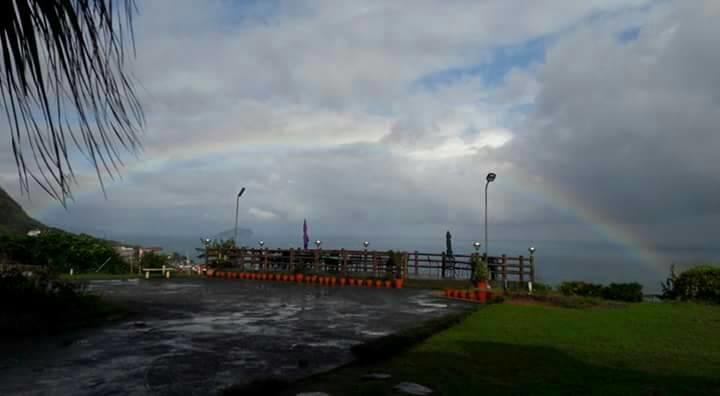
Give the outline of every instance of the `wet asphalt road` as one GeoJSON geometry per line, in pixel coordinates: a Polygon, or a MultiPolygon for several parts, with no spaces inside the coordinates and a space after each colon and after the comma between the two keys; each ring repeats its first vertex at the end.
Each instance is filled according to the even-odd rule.
{"type": "Polygon", "coordinates": [[[294,379],[330,369],[351,360],[350,347],[354,344],[416,325],[421,321],[468,308],[467,304],[439,299],[422,290],[371,289],[239,280],[204,279],[96,281],[90,283],[91,289],[109,299],[125,303],[140,314],[131,320],[113,324],[101,328],[18,346],[0,355],[0,395],[211,395],[228,385],[273,376],[294,379]]]}

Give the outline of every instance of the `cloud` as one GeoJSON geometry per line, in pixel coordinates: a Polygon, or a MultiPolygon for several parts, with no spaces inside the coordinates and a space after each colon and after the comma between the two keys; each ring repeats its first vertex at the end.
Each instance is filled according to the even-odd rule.
{"type": "MultiPolygon", "coordinates": [[[[316,228],[339,231],[368,230],[409,233],[454,227],[476,230],[483,220],[484,174],[491,169],[500,175],[491,188],[491,223],[521,226],[564,237],[575,236],[566,223],[576,221],[579,204],[619,223],[636,223],[638,232],[666,237],[667,233],[644,223],[661,222],[708,227],[708,222],[682,220],[717,214],[717,155],[718,55],[712,40],[718,33],[711,17],[718,14],[713,2],[664,2],[605,0],[576,2],[538,1],[367,2],[341,1],[205,2],[201,7],[193,0],[142,1],[142,14],[137,20],[137,59],[132,66],[148,116],[144,155],[138,160],[129,159],[123,180],[108,185],[108,201],[100,194],[89,169],[83,170],[81,191],[69,212],[45,209],[49,203],[37,193],[27,207],[58,225],[113,227],[128,231],[213,232],[233,224],[236,189],[245,185],[249,191],[241,200],[250,227],[281,230],[308,217],[316,228]],[[628,28],[638,33],[630,39],[618,39],[628,28]]],[[[0,157],[3,186],[15,180],[12,158],[0,157]]]]}
{"type": "Polygon", "coordinates": [[[273,212],[253,207],[248,210],[248,214],[260,220],[271,220],[277,218],[277,215],[273,212]]]}
{"type": "Polygon", "coordinates": [[[720,52],[710,42],[718,32],[714,19],[718,14],[709,14],[700,1],[692,5],[675,3],[657,11],[661,18],[651,18],[640,30],[637,38],[629,42],[619,40],[601,26],[581,30],[561,40],[546,53],[547,62],[538,69],[537,77],[540,87],[534,111],[522,127],[522,138],[515,139],[501,151],[505,155],[516,154],[526,159],[517,163],[529,171],[540,173],[558,187],[573,193],[617,221],[629,223],[646,222],[661,223],[684,216],[718,214],[720,198],[716,169],[720,164],[714,154],[720,145],[720,136],[717,132],[720,118],[716,110],[720,97],[720,81],[715,71],[720,65],[720,52]]]}

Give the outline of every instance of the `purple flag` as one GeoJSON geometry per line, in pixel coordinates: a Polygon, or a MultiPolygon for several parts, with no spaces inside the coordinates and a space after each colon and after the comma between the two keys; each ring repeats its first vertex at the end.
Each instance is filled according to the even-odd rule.
{"type": "Polygon", "coordinates": [[[303,245],[305,250],[307,250],[309,241],[307,224],[306,219],[304,219],[303,228],[303,245]]]}

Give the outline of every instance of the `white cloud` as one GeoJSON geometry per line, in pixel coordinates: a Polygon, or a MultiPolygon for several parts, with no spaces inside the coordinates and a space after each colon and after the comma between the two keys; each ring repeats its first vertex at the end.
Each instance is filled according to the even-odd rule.
{"type": "Polygon", "coordinates": [[[248,214],[260,220],[271,220],[277,218],[276,214],[270,211],[253,207],[249,209],[248,210],[248,214]]]}
{"type": "MultiPolygon", "coordinates": [[[[99,217],[85,216],[83,221],[112,222],[127,229],[141,229],[151,221],[170,230],[185,217],[205,216],[205,222],[220,230],[232,222],[235,190],[241,185],[249,187],[243,200],[254,222],[296,223],[306,216],[321,224],[454,224],[478,222],[482,217],[479,201],[484,173],[492,168],[499,173],[490,220],[498,222],[546,221],[555,214],[523,184],[540,179],[576,192],[588,205],[608,209],[622,202],[652,208],[690,207],[701,212],[716,195],[700,182],[713,179],[714,153],[720,146],[712,134],[718,100],[717,53],[713,41],[718,29],[701,14],[701,5],[712,11],[714,3],[663,2],[645,10],[646,1],[423,1],[283,1],[256,9],[226,1],[152,0],[140,3],[143,13],[137,20],[138,59],[133,66],[148,115],[145,153],[139,161],[131,160],[123,182],[110,185],[108,202],[98,194],[82,194],[69,214],[95,207],[99,217]],[[428,89],[420,82],[429,75],[470,67],[492,59],[496,47],[512,45],[522,50],[523,42],[551,35],[545,61],[529,69],[500,65],[510,69],[503,80],[490,85],[484,76],[471,74],[428,89]],[[660,172],[689,181],[682,188],[703,193],[689,204],[669,199],[674,190],[655,174],[660,172]],[[638,26],[642,27],[637,41],[618,43],[616,32],[638,26]],[[142,211],[142,215],[124,218],[112,210],[142,211]],[[617,188],[606,187],[606,180],[621,181],[617,188]],[[639,190],[640,185],[654,192],[649,195],[639,190]],[[676,139],[683,130],[690,139],[676,139]]],[[[13,180],[11,157],[1,159],[3,184],[13,180]]],[[[47,202],[34,203],[30,209],[43,208],[47,202]]]]}

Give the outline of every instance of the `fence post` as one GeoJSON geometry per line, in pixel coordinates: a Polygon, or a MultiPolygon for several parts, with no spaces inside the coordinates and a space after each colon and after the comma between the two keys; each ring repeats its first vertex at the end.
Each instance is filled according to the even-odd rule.
{"type": "Polygon", "coordinates": [[[441,279],[445,279],[446,277],[446,253],[444,252],[442,252],[441,257],[441,279]]]}
{"type": "Polygon", "coordinates": [[[376,251],[373,251],[371,255],[372,264],[373,274],[374,277],[377,277],[377,268],[376,255],[376,251]]]}
{"type": "Polygon", "coordinates": [[[263,256],[264,262],[264,266],[266,271],[269,270],[269,261],[267,248],[263,250],[261,247],[261,253],[263,256]]]}
{"type": "Polygon", "coordinates": [[[507,282],[507,267],[506,258],[503,259],[502,268],[502,273],[501,271],[502,277],[503,286],[506,290],[508,285],[507,282]]]}
{"type": "MultiPolygon", "coordinates": [[[[504,253],[501,257],[501,263],[503,270],[506,266],[507,262],[507,257],[504,253]]],[[[495,267],[496,269],[498,268],[496,267],[495,267]]]]}
{"type": "Polygon", "coordinates": [[[402,279],[407,279],[408,277],[408,264],[409,254],[407,253],[403,253],[403,268],[402,279]]]}
{"type": "Polygon", "coordinates": [[[294,256],[295,252],[291,247],[289,250],[289,259],[287,268],[287,272],[293,273],[292,272],[294,268],[294,256]]]}
{"type": "Polygon", "coordinates": [[[347,270],[347,253],[343,247],[341,250],[341,259],[340,257],[341,263],[341,274],[344,276],[346,274],[347,270]]]}
{"type": "Polygon", "coordinates": [[[315,250],[313,266],[313,272],[317,272],[318,269],[320,265],[320,250],[319,248],[315,250]]]}
{"type": "Polygon", "coordinates": [[[415,275],[418,276],[419,274],[419,265],[418,250],[414,251],[414,259],[415,271],[415,275]]]}
{"type": "Polygon", "coordinates": [[[524,258],[521,254],[521,256],[519,256],[519,273],[520,271],[519,278],[521,283],[524,283],[524,262],[524,258]]]}
{"type": "Polygon", "coordinates": [[[535,283],[534,274],[535,274],[534,267],[534,257],[531,253],[530,259],[529,257],[530,269],[530,282],[534,284],[535,283]]]}

